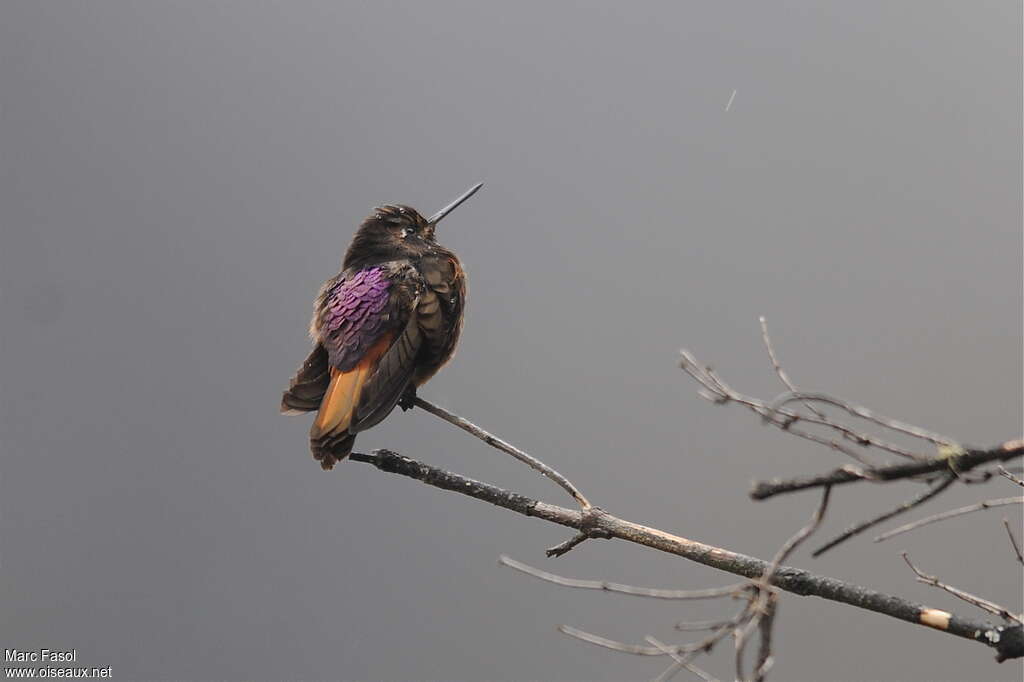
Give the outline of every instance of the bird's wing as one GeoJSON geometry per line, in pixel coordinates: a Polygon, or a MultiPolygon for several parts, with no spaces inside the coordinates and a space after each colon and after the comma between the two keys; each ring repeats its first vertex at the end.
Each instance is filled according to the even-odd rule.
{"type": "Polygon", "coordinates": [[[320,298],[314,324],[314,333],[327,352],[330,380],[311,430],[311,442],[366,429],[382,420],[396,404],[408,382],[419,345],[419,334],[412,322],[415,308],[414,288],[402,285],[402,277],[408,277],[408,268],[398,272],[386,266],[377,266],[349,274],[327,285],[320,298]]]}
{"type": "Polygon", "coordinates": [[[283,393],[280,411],[284,414],[300,414],[318,409],[322,399],[328,388],[330,380],[327,350],[318,342],[313,350],[291,380],[288,389],[283,393]]]}
{"type": "Polygon", "coordinates": [[[407,324],[378,362],[373,373],[365,383],[362,397],[356,409],[355,418],[348,428],[351,433],[365,430],[377,424],[387,416],[398,402],[413,376],[416,360],[422,341],[419,325],[415,313],[417,302],[413,301],[407,324]]]}

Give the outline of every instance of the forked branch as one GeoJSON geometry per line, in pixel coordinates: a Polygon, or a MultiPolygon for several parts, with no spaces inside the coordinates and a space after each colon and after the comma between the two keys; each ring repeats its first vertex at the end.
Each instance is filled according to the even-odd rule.
{"type": "Polygon", "coordinates": [[[839,485],[864,481],[885,482],[911,478],[942,471],[949,471],[961,474],[985,464],[1006,461],[1024,456],[1024,440],[1012,440],[988,449],[971,449],[951,456],[881,467],[865,468],[848,465],[823,474],[787,479],[775,479],[755,483],[749,494],[752,499],[761,500],[780,494],[829,485],[839,485]]]}
{"type": "Polygon", "coordinates": [[[470,421],[455,414],[418,396],[414,400],[414,405],[467,432],[493,447],[512,456],[536,470],[553,481],[571,495],[583,509],[588,509],[592,506],[575,485],[554,469],[543,462],[518,448],[486,431],[470,421]]]}
{"type": "MultiPolygon", "coordinates": [[[[854,525],[815,552],[815,556],[867,529],[932,499],[956,482],[973,483],[989,480],[998,472],[991,468],[964,475],[986,464],[1006,461],[1024,455],[1024,440],[1010,441],[989,449],[964,448],[948,437],[881,415],[865,407],[825,394],[800,390],[784,370],[772,345],[766,322],[761,318],[762,336],[772,367],[787,391],[768,402],[739,393],[687,351],[682,352],[681,367],[704,387],[700,395],[718,404],[734,403],[746,407],[771,426],[846,454],[858,462],[824,474],[756,483],[750,495],[756,499],[823,486],[823,497],[809,523],[788,540],[770,562],[692,540],[619,518],[592,504],[570,480],[545,463],[461,417],[420,397],[414,404],[523,462],[553,481],[576,500],[578,511],[549,504],[413,460],[388,450],[351,454],[351,459],[372,464],[382,471],[395,473],[575,530],[572,538],[547,550],[548,556],[561,556],[589,538],[619,539],[649,547],[749,579],[745,582],[703,590],[654,589],[603,581],[568,578],[544,571],[502,556],[498,562],[536,578],[563,586],[662,599],[742,598],[746,605],[731,620],[683,625],[679,628],[713,630],[704,640],[671,646],[647,635],[647,646],[615,641],[568,626],[560,626],[560,631],[595,645],[637,655],[670,657],[673,663],[657,678],[665,681],[684,669],[706,680],[714,679],[693,664],[693,659],[729,635],[735,640],[737,680],[761,682],[772,665],[772,627],[778,606],[778,591],[821,597],[977,641],[996,649],[998,661],[1024,656],[1024,635],[1019,615],[925,575],[908,562],[919,578],[1013,623],[998,626],[932,608],[854,584],[782,565],[784,560],[821,525],[832,487],[862,481],[883,482],[907,479],[930,484],[929,489],[893,509],[854,525]],[[917,439],[938,457],[904,447],[832,416],[835,410],[906,439],[917,439]],[[744,650],[754,631],[760,633],[760,645],[750,678],[744,672],[744,650]],[[868,455],[878,451],[906,458],[899,464],[877,464],[868,455]]],[[[883,538],[961,513],[1024,501],[1020,498],[992,501],[932,517],[885,534],[883,538]]],[[[1008,524],[1003,521],[1019,562],[1024,559],[1008,524]]],[[[1021,485],[1021,481],[1000,466],[998,473],[1021,485]]]]}
{"type": "MultiPolygon", "coordinates": [[[[591,510],[590,521],[586,521],[587,513],[554,505],[434,467],[387,450],[378,450],[370,454],[352,453],[352,460],[371,464],[380,470],[405,476],[445,490],[457,492],[521,514],[577,530],[584,530],[589,522],[598,531],[610,537],[649,547],[747,578],[760,578],[772,566],[769,562],[675,535],[616,517],[596,507],[591,510]]],[[[1009,645],[1010,638],[988,638],[985,633],[996,632],[991,624],[931,608],[895,596],[793,567],[779,566],[771,583],[777,588],[797,595],[814,596],[872,611],[918,625],[923,625],[960,637],[980,642],[996,649],[1004,659],[1024,656],[1024,642],[1009,645]]]]}

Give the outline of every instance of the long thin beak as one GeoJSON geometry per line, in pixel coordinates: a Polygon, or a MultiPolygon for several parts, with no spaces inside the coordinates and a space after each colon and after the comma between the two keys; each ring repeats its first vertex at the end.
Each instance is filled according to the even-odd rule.
{"type": "Polygon", "coordinates": [[[433,215],[427,220],[431,226],[436,224],[456,208],[476,193],[482,186],[483,186],[482,182],[477,184],[453,201],[433,215]]]}

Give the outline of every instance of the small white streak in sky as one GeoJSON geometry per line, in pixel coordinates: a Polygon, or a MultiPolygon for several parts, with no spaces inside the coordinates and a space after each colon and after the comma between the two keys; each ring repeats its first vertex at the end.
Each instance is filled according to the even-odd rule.
{"type": "Polygon", "coordinates": [[[737,93],[737,89],[734,89],[731,95],[725,108],[725,112],[729,112],[730,108],[737,93]]]}

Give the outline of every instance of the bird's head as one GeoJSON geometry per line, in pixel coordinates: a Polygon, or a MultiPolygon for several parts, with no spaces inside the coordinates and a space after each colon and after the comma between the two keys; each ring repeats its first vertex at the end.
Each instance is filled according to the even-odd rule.
{"type": "Polygon", "coordinates": [[[387,205],[379,207],[361,223],[345,256],[344,267],[348,268],[404,258],[415,258],[429,252],[437,247],[435,236],[436,225],[453,210],[479,190],[483,183],[479,183],[436,213],[426,218],[413,208],[403,205],[387,205]]]}

